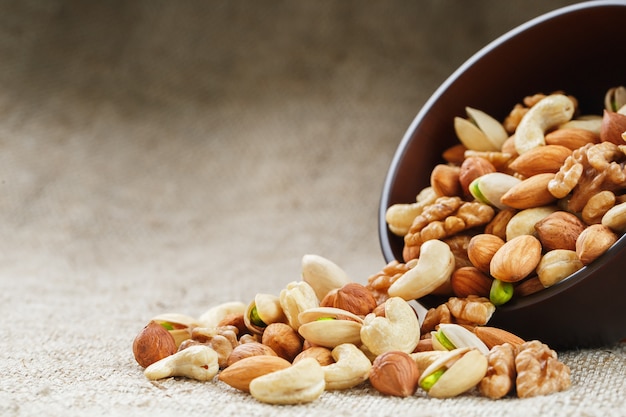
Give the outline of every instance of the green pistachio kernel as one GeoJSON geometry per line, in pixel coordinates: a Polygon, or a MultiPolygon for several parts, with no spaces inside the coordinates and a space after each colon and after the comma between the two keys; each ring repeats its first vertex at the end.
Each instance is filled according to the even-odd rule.
{"type": "Polygon", "coordinates": [[[441,330],[440,330],[434,334],[437,340],[445,349],[449,350],[453,350],[456,348],[453,343],[449,340],[441,330]]]}
{"type": "Polygon", "coordinates": [[[328,321],[335,320],[335,318],[333,317],[319,317],[321,318],[317,318],[316,321],[328,321]]]}
{"type": "Polygon", "coordinates": [[[257,307],[256,306],[251,309],[250,316],[250,322],[254,325],[258,327],[267,327],[267,325],[260,317],[258,313],[257,307]]]}
{"type": "Polygon", "coordinates": [[[514,287],[512,283],[508,282],[504,282],[495,278],[492,283],[489,296],[490,300],[495,306],[499,306],[504,304],[509,301],[512,297],[514,292],[514,287]]]}
{"type": "Polygon", "coordinates": [[[160,325],[165,328],[165,329],[169,331],[174,330],[174,327],[172,323],[166,322],[160,322],[160,325]]]}
{"type": "Polygon", "coordinates": [[[420,387],[426,391],[429,391],[446,371],[445,369],[439,369],[436,371],[424,378],[420,384],[420,387]]]}

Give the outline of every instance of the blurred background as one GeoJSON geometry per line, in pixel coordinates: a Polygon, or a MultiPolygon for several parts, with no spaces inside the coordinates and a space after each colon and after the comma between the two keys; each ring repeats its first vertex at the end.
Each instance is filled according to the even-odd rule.
{"type": "MultiPolygon", "coordinates": [[[[377,237],[377,208],[384,176],[400,139],[425,100],[464,61],[489,42],[527,20],[574,1],[556,0],[501,1],[497,0],[343,1],[157,1],[1,0],[0,5],[0,222],[2,262],[6,274],[32,277],[31,286],[56,291],[59,279],[76,287],[102,285],[104,291],[137,290],[152,310],[167,308],[200,311],[209,299],[226,300],[279,290],[286,283],[299,277],[299,262],[304,253],[316,253],[335,261],[360,283],[384,265],[377,237]],[[225,282],[218,292],[213,282],[225,282]]],[[[511,82],[524,75],[511,73],[511,82]]]]}

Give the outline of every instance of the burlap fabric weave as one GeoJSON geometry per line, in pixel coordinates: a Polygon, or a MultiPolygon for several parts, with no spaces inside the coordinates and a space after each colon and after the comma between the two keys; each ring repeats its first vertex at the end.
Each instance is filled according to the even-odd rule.
{"type": "Polygon", "coordinates": [[[510,3],[498,1],[191,1],[4,1],[0,2],[0,348],[0,416],[54,415],[247,416],[523,415],[621,415],[625,397],[626,353],[624,345],[559,353],[572,370],[573,386],[566,392],[544,397],[492,401],[470,394],[450,400],[432,400],[420,393],[405,399],[381,396],[366,384],[347,392],[328,392],[312,404],[282,407],[265,405],[221,383],[202,383],[177,378],[150,383],[132,357],[133,337],[154,314],[176,312],[197,316],[218,303],[235,300],[248,301],[258,292],[276,293],[288,282],[300,279],[300,260],[307,252],[322,255],[341,265],[355,281],[362,282],[385,265],[377,241],[377,207],[384,176],[400,138],[425,100],[457,66],[488,42],[527,19],[572,2],[551,0],[510,3]]]}

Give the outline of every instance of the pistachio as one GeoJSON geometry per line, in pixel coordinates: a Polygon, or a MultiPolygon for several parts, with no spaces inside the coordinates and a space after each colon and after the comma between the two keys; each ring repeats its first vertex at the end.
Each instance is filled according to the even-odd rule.
{"type": "Polygon", "coordinates": [[[469,119],[464,119],[460,117],[455,117],[454,122],[454,126],[457,136],[463,145],[469,149],[477,151],[496,151],[500,150],[504,141],[508,138],[508,134],[500,122],[482,111],[470,107],[466,107],[466,112],[469,119]]]}
{"type": "Polygon", "coordinates": [[[486,357],[476,349],[465,348],[461,348],[450,351],[438,358],[429,366],[423,372],[419,380],[420,387],[429,393],[427,395],[437,398],[447,398],[459,395],[469,390],[477,385],[485,375],[487,371],[488,365],[486,357]]]}
{"type": "Polygon", "coordinates": [[[489,298],[492,303],[496,306],[500,306],[508,302],[513,297],[514,293],[514,285],[510,282],[505,282],[498,279],[493,279],[489,294],[489,298]]]}
{"type": "Polygon", "coordinates": [[[361,318],[347,311],[335,308],[327,307],[318,307],[300,313],[299,320],[301,324],[298,331],[305,340],[316,345],[333,348],[343,343],[351,343],[359,345],[361,341],[360,333],[363,321],[361,318]]]}
{"type": "Polygon", "coordinates": [[[457,324],[443,323],[439,325],[438,331],[432,332],[433,347],[437,350],[452,350],[465,347],[478,349],[482,354],[487,354],[489,350],[488,348],[475,334],[464,327],[457,324]]]}
{"type": "Polygon", "coordinates": [[[494,206],[499,209],[504,209],[508,206],[501,202],[501,197],[514,186],[521,182],[521,180],[511,175],[500,172],[496,172],[492,173],[489,173],[475,179],[469,186],[469,190],[472,195],[477,201],[494,206]]]}
{"type": "Polygon", "coordinates": [[[275,322],[284,322],[286,319],[284,314],[278,297],[271,294],[258,293],[253,300],[248,306],[244,315],[244,322],[247,328],[252,332],[256,334],[262,334],[265,328],[268,325],[275,322]]]}

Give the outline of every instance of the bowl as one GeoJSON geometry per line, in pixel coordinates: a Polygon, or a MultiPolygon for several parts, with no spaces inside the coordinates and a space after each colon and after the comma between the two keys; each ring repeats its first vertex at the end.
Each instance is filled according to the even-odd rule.
{"type": "MultiPolygon", "coordinates": [[[[435,165],[444,162],[441,155],[446,148],[459,143],[453,128],[453,117],[466,117],[465,106],[480,109],[501,121],[524,96],[540,92],[564,91],[578,98],[582,114],[602,114],[605,93],[609,88],[626,84],[626,58],[623,29],[626,18],[626,1],[589,1],[558,9],[531,20],[497,38],[475,54],[446,79],[422,107],[404,135],[393,158],[383,186],[378,215],[380,245],[385,261],[402,260],[403,239],[390,232],[385,221],[385,211],[393,204],[414,202],[418,192],[429,184],[429,175],[435,165]]],[[[560,283],[534,294],[514,300],[497,308],[488,324],[508,330],[527,340],[538,339],[556,349],[590,348],[613,344],[626,337],[626,236],[622,236],[605,254],[560,283]]],[[[426,308],[438,305],[443,300],[429,296],[416,300],[426,308]]]]}

